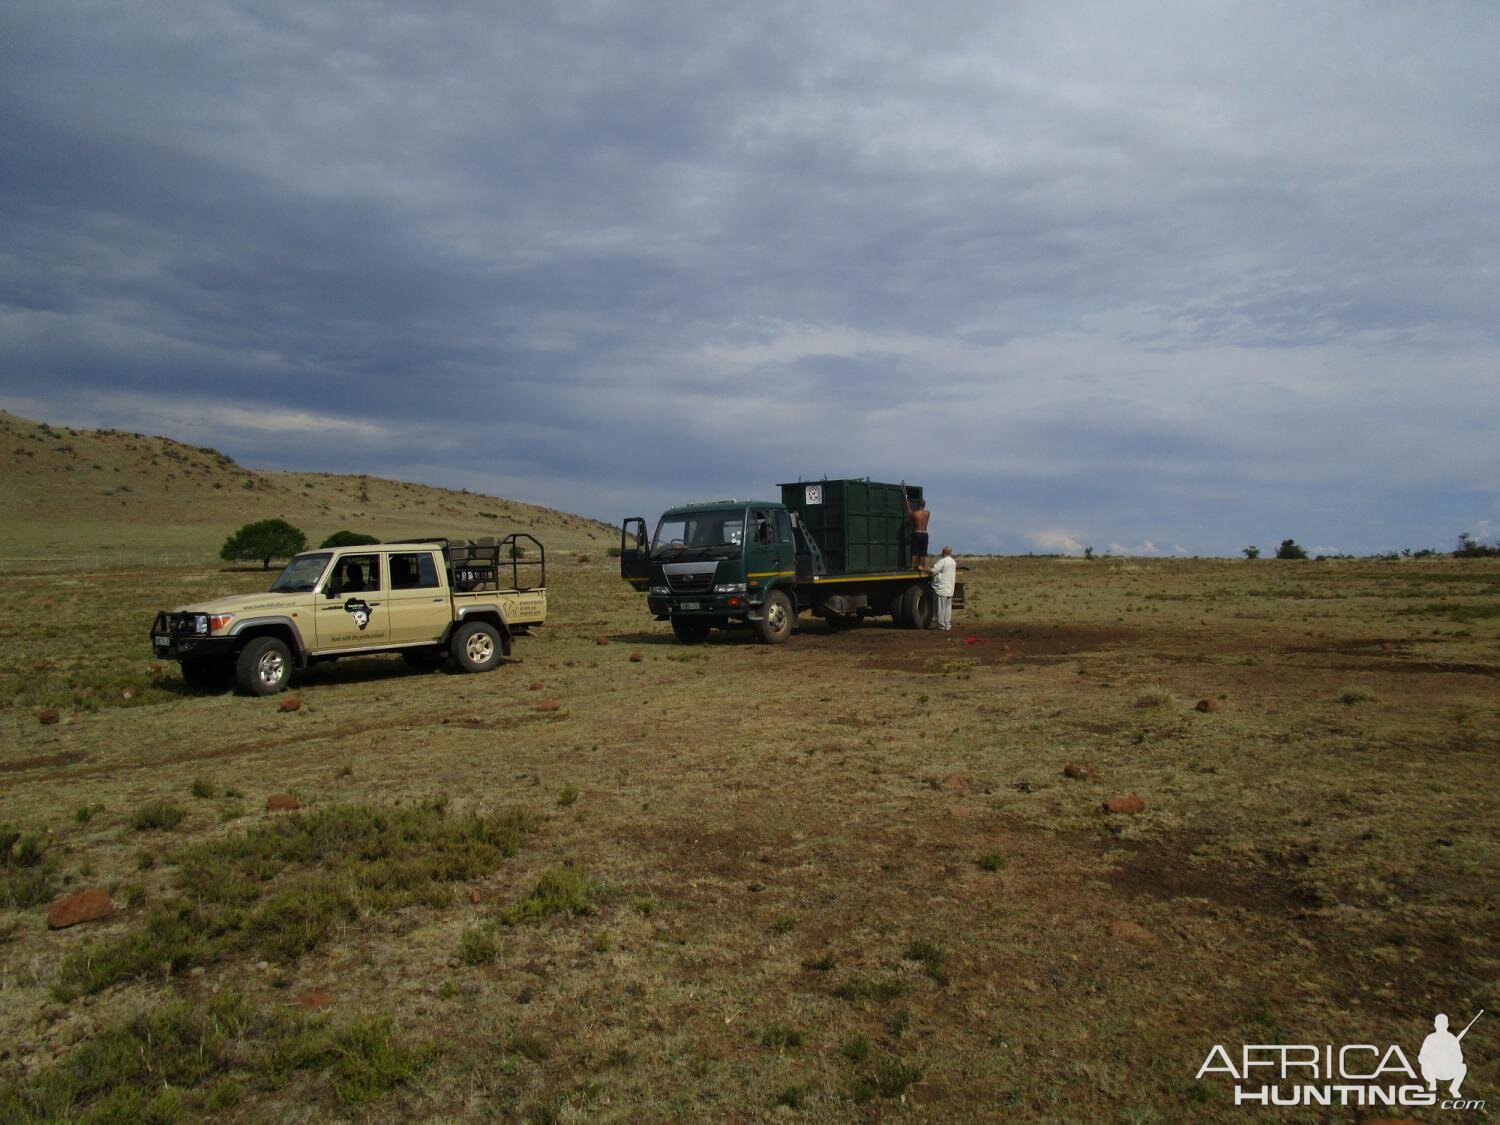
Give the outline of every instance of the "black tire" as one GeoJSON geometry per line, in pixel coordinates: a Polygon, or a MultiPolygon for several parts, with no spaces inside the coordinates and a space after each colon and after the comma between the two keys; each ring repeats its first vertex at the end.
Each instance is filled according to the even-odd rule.
{"type": "Polygon", "coordinates": [[[240,689],[251,695],[266,696],[284,691],[289,685],[292,668],[292,657],[287,645],[276,637],[257,637],[249,641],[240,653],[235,666],[235,679],[240,689]]]}
{"type": "Polygon", "coordinates": [[[414,648],[402,649],[401,654],[403,659],[410,668],[420,671],[431,671],[441,666],[447,658],[447,652],[439,645],[414,648]]]}
{"type": "Polygon", "coordinates": [[[782,590],[773,590],[768,594],[762,607],[761,618],[754,623],[759,640],[767,644],[779,644],[784,642],[792,632],[795,616],[790,598],[782,590]]]}
{"type": "Polygon", "coordinates": [[[706,619],[676,616],[671,619],[671,626],[675,636],[681,643],[696,644],[705,641],[710,631],[710,625],[706,619]]]}
{"type": "Polygon", "coordinates": [[[908,628],[925,629],[929,627],[933,619],[935,608],[934,599],[929,587],[924,583],[914,583],[906,589],[901,598],[901,609],[900,623],[908,628]]]}
{"type": "Polygon", "coordinates": [[[477,673],[487,671],[498,665],[502,656],[501,638],[497,629],[486,621],[476,621],[463,624],[453,634],[450,643],[450,653],[457,665],[465,672],[477,673]]]}
{"type": "Polygon", "coordinates": [[[185,682],[191,689],[207,692],[223,691],[229,684],[234,676],[234,667],[232,663],[216,659],[187,659],[180,662],[181,672],[185,682]]]}

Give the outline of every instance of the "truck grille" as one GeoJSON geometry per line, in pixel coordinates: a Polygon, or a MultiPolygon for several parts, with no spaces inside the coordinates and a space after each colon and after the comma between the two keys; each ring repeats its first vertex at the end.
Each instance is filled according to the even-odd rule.
{"type": "Polygon", "coordinates": [[[704,592],[709,590],[712,585],[713,574],[709,572],[701,573],[682,573],[666,575],[669,586],[674,592],[704,592]]]}

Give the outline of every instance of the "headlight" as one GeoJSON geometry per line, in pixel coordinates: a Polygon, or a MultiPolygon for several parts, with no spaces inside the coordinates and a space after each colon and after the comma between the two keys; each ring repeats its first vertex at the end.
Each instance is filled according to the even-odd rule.
{"type": "Polygon", "coordinates": [[[208,621],[208,616],[203,614],[199,614],[194,616],[193,623],[194,631],[199,634],[206,634],[209,628],[208,621]]]}
{"type": "Polygon", "coordinates": [[[747,590],[744,582],[736,583],[719,584],[714,587],[714,594],[730,594],[743,593],[747,590]]]}
{"type": "Polygon", "coordinates": [[[209,630],[215,632],[225,629],[231,624],[234,619],[234,614],[218,614],[209,616],[209,630]]]}
{"type": "Polygon", "coordinates": [[[668,595],[670,592],[669,587],[664,585],[660,586],[650,586],[650,593],[656,595],[668,595]]]}

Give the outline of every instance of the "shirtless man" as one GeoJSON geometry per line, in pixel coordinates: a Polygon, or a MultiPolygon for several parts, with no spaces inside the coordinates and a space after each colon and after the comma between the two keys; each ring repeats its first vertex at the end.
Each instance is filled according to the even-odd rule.
{"type": "Polygon", "coordinates": [[[927,509],[924,500],[919,499],[913,504],[909,497],[903,483],[903,498],[907,517],[913,523],[912,546],[912,560],[911,565],[914,570],[924,568],[929,543],[928,530],[931,514],[927,509]]]}

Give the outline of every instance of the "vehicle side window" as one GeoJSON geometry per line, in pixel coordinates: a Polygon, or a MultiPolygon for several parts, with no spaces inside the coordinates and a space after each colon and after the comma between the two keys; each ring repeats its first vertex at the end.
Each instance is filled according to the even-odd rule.
{"type": "Polygon", "coordinates": [[[790,543],[792,539],[792,530],[789,514],[784,510],[777,510],[775,513],[778,542],[790,543]]]}
{"type": "Polygon", "coordinates": [[[408,554],[394,554],[389,557],[392,590],[409,589],[434,588],[438,586],[437,570],[430,552],[408,554]]]}
{"type": "Polygon", "coordinates": [[[752,509],[752,520],[754,528],[753,535],[753,541],[760,543],[770,542],[772,538],[772,529],[773,525],[770,512],[762,509],[752,509]]]}
{"type": "Polygon", "coordinates": [[[379,560],[380,556],[372,554],[344,556],[337,565],[342,591],[346,593],[377,591],[381,589],[379,560]]]}

